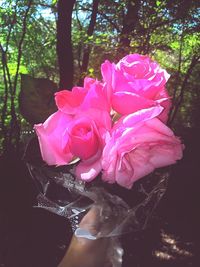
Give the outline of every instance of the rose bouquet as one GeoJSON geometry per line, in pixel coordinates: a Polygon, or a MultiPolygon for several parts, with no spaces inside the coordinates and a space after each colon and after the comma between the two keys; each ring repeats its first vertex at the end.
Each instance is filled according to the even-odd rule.
{"type": "MultiPolygon", "coordinates": [[[[43,164],[45,173],[29,164],[30,171],[42,185],[43,193],[38,196],[39,205],[44,206],[50,210],[66,217],[72,218],[87,210],[93,203],[99,207],[101,227],[95,238],[106,236],[113,237],[132,230],[136,224],[136,211],[141,207],[141,203],[131,207],[121,198],[108,192],[104,186],[108,182],[110,189],[114,183],[129,190],[137,180],[153,172],[155,169],[171,165],[182,158],[183,144],[166,125],[171,103],[165,85],[169,77],[168,73],[148,57],[137,54],[129,54],[116,64],[106,61],[101,65],[102,81],[86,77],[83,87],[75,87],[70,91],[65,90],[55,93],[55,100],[58,110],[43,123],[34,126],[38,138],[42,159],[47,165],[43,164]],[[60,206],[61,193],[57,193],[51,201],[48,196],[49,188],[59,186],[68,190],[72,200],[65,201],[65,205],[60,206]]],[[[142,202],[142,206],[151,201],[158,191],[163,193],[163,180],[160,179],[142,202]]],[[[111,255],[113,259],[113,266],[120,266],[120,260],[111,255]]],[[[87,232],[88,239],[93,237],[87,232]]],[[[78,229],[77,233],[83,233],[78,229]]],[[[115,242],[116,247],[119,244],[115,242]]]]}

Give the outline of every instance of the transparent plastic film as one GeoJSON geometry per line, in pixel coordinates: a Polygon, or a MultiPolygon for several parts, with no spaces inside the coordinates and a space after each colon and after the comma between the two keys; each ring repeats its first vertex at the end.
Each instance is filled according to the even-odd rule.
{"type": "Polygon", "coordinates": [[[101,238],[109,238],[110,240],[107,256],[112,267],[120,267],[122,263],[123,249],[120,244],[119,237],[124,234],[135,231],[140,231],[145,228],[153,212],[166,190],[168,177],[168,172],[160,172],[154,173],[151,177],[143,178],[135,187],[132,193],[136,200],[134,204],[128,203],[119,195],[110,193],[108,189],[104,187],[104,183],[99,184],[95,182],[88,184],[76,179],[73,166],[68,166],[67,172],[61,171],[55,168],[51,168],[47,166],[36,166],[28,164],[29,171],[36,184],[38,191],[37,202],[38,200],[38,207],[43,208],[58,215],[68,218],[71,222],[72,228],[76,237],[83,237],[91,240],[95,240],[101,238]],[[95,209],[95,225],[89,225],[83,222],[91,209],[95,209]]]}
{"type": "Polygon", "coordinates": [[[76,224],[73,230],[77,228],[79,223],[83,217],[89,210],[94,205],[98,211],[99,231],[96,237],[104,237],[119,236],[126,233],[143,229],[146,227],[149,218],[165,192],[167,185],[168,175],[166,172],[154,174],[154,183],[150,182],[150,178],[143,181],[137,185],[137,203],[132,207],[121,198],[108,192],[104,186],[100,187],[94,184],[89,186],[82,181],[76,179],[73,174],[73,167],[68,173],[56,172],[48,167],[35,167],[29,163],[28,166],[29,170],[38,188],[38,194],[37,198],[38,202],[38,206],[65,217],[71,220],[76,219],[76,224]]]}

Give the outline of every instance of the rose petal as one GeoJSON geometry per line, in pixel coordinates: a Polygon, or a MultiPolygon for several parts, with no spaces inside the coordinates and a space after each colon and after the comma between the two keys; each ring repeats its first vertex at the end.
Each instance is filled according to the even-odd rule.
{"type": "Polygon", "coordinates": [[[72,121],[68,129],[69,139],[69,146],[70,150],[75,156],[80,158],[83,159],[87,159],[93,156],[97,151],[99,147],[99,138],[97,134],[95,133],[96,131],[94,124],[94,122],[87,118],[83,117],[72,121]]]}
{"type": "Polygon", "coordinates": [[[141,96],[133,93],[127,92],[117,92],[113,94],[112,101],[112,106],[114,110],[123,115],[133,113],[139,110],[155,106],[155,102],[151,100],[144,98],[141,96]]]}
{"type": "Polygon", "coordinates": [[[101,149],[99,149],[95,156],[89,159],[84,161],[84,160],[80,162],[76,168],[75,173],[77,178],[88,182],[93,180],[100,172],[102,168],[101,163],[101,149]]]}
{"type": "Polygon", "coordinates": [[[85,88],[79,87],[74,87],[72,90],[72,91],[65,90],[55,93],[55,98],[56,104],[59,110],[65,113],[70,114],[75,114],[77,110],[83,101],[87,93],[87,91],[85,88]]]}
{"type": "Polygon", "coordinates": [[[143,109],[131,114],[121,117],[115,125],[114,124],[113,131],[117,128],[121,127],[126,128],[133,127],[136,123],[140,123],[144,122],[148,120],[150,120],[156,117],[161,113],[163,109],[162,107],[158,105],[147,109],[143,109]]]}
{"type": "Polygon", "coordinates": [[[68,163],[72,158],[72,155],[67,146],[67,144],[64,149],[63,146],[62,142],[63,142],[62,138],[68,123],[71,121],[71,117],[59,111],[50,116],[44,123],[45,124],[39,124],[34,126],[34,130],[35,129],[38,136],[39,143],[42,156],[43,160],[48,163],[46,164],[53,165],[64,165],[68,163]]]}
{"type": "MultiPolygon", "coordinates": [[[[83,111],[89,109],[89,108],[93,108],[105,111],[110,111],[110,105],[106,97],[105,90],[104,92],[103,86],[99,81],[95,80],[91,81],[91,79],[89,79],[89,83],[88,85],[87,82],[85,82],[85,86],[88,88],[88,92],[84,99],[83,103],[81,104],[81,108],[83,111]]],[[[88,79],[86,80],[87,81],[88,79]]]]}
{"type": "Polygon", "coordinates": [[[177,139],[178,142],[177,143],[159,146],[156,146],[151,149],[151,157],[150,162],[156,167],[154,168],[158,168],[170,165],[176,163],[176,161],[182,158],[182,146],[181,148],[180,143],[177,139]]]}

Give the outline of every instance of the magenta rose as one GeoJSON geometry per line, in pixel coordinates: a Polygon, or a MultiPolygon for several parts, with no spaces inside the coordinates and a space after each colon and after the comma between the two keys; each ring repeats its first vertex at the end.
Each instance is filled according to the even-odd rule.
{"type": "Polygon", "coordinates": [[[84,87],[74,87],[73,86],[72,91],[64,90],[55,93],[55,98],[56,104],[59,110],[67,114],[71,114],[74,115],[92,108],[100,110],[109,112],[110,110],[110,105],[107,99],[105,92],[103,88],[103,84],[99,81],[91,78],[86,77],[84,81],[84,87]]]}
{"type": "Polygon", "coordinates": [[[173,164],[178,160],[182,158],[182,154],[183,146],[178,138],[174,136],[173,132],[168,127],[155,117],[156,114],[160,114],[161,111],[159,107],[154,107],[131,114],[127,116],[123,116],[114,126],[111,136],[104,149],[103,153],[102,162],[103,174],[102,179],[110,183],[116,182],[122,186],[130,189],[135,181],[150,173],[155,169],[173,164]]]}
{"type": "Polygon", "coordinates": [[[148,56],[144,56],[137,54],[130,54],[121,59],[117,64],[113,64],[108,61],[102,64],[101,69],[102,74],[104,82],[105,90],[108,98],[111,103],[113,109],[118,113],[122,115],[126,115],[137,111],[146,108],[152,107],[158,105],[165,107],[161,118],[165,123],[167,119],[167,114],[170,107],[170,103],[169,96],[165,89],[165,85],[170,75],[155,62],[151,60],[148,56]]]}

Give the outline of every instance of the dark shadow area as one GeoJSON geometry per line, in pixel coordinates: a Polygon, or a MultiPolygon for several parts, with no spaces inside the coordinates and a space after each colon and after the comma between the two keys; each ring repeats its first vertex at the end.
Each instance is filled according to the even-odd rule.
{"type": "Polygon", "coordinates": [[[182,160],[173,167],[169,181],[168,188],[155,213],[150,226],[147,230],[137,236],[128,236],[123,239],[127,254],[124,258],[124,266],[140,266],[145,267],[149,266],[158,267],[187,267],[189,266],[196,267],[200,266],[200,228],[199,230],[200,220],[199,212],[200,194],[199,165],[199,157],[200,143],[199,139],[200,133],[199,129],[186,128],[178,135],[181,135],[185,145],[184,156],[182,160]]]}
{"type": "MultiPolygon", "coordinates": [[[[184,157],[178,164],[173,167],[167,191],[157,208],[150,225],[145,231],[138,233],[134,233],[123,236],[122,241],[125,250],[123,266],[128,267],[136,266],[147,267],[185,267],[189,266],[196,267],[200,266],[200,235],[199,224],[200,226],[199,209],[200,197],[199,162],[200,140],[199,142],[200,130],[188,128],[179,133],[183,138],[185,146],[184,157]]],[[[36,191],[35,186],[21,157],[13,153],[9,153],[1,157],[0,164],[1,175],[0,182],[0,267],[56,267],[66,250],[71,238],[72,234],[69,222],[65,219],[38,208],[33,207],[36,203],[36,191]]]]}

